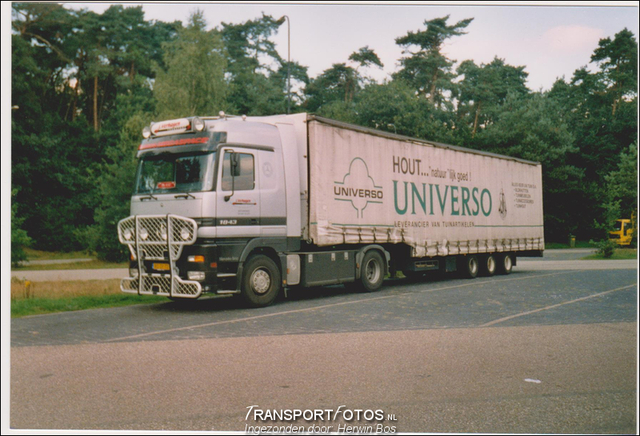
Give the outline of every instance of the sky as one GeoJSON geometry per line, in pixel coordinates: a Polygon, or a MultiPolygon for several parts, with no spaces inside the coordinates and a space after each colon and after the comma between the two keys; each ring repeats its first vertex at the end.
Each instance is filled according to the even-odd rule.
{"type": "MultiPolygon", "coordinates": [[[[347,63],[349,55],[367,45],[376,52],[384,64],[384,68],[371,67],[362,72],[381,83],[398,69],[398,60],[403,56],[401,47],[395,44],[395,39],[413,31],[425,30],[424,21],[449,15],[449,25],[467,18],[475,19],[466,29],[467,34],[450,38],[444,46],[445,56],[460,62],[471,58],[478,64],[491,62],[496,56],[513,66],[526,66],[525,71],[529,73],[527,85],[533,91],[548,90],[558,77],[570,80],[575,70],[590,63],[590,57],[601,38],[612,37],[626,27],[638,37],[638,8],[636,2],[608,2],[605,7],[595,3],[578,5],[574,2],[562,6],[527,3],[512,6],[471,4],[466,5],[442,4],[433,4],[306,4],[255,3],[251,4],[173,3],[142,3],[146,19],[170,22],[176,20],[186,23],[190,14],[199,9],[203,11],[209,28],[220,27],[222,22],[235,24],[260,17],[263,12],[276,18],[287,15],[291,24],[291,59],[308,67],[309,77],[315,77],[335,63],[347,63]]],[[[272,37],[282,58],[287,58],[287,23],[272,37]]],[[[98,12],[104,11],[112,3],[77,3],[64,6],[78,8],[83,7],[98,12]]],[[[139,3],[124,3],[131,6],[139,3]]]]}

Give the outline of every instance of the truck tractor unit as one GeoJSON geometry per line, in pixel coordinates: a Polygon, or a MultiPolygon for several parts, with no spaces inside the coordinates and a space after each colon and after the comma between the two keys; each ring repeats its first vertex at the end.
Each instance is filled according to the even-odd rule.
{"type": "Polygon", "coordinates": [[[417,278],[430,271],[458,272],[470,278],[510,273],[518,256],[541,256],[544,250],[541,165],[535,162],[402,136],[306,114],[253,117],[231,117],[222,113],[216,117],[192,117],[153,123],[144,129],[137,155],[139,160],[131,204],[131,215],[118,223],[118,240],[130,248],[130,276],[121,281],[121,291],[143,295],[160,295],[175,299],[195,299],[204,294],[239,294],[251,307],[270,305],[280,292],[290,288],[349,283],[364,291],[377,291],[387,275],[401,271],[405,276],[417,278]]]}

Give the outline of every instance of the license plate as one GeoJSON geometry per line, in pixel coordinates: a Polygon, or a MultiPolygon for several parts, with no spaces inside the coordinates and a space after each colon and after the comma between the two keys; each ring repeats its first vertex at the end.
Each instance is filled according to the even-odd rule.
{"type": "Polygon", "coordinates": [[[170,267],[168,263],[154,263],[153,262],[152,267],[154,270],[163,271],[169,271],[170,269],[170,267]]]}

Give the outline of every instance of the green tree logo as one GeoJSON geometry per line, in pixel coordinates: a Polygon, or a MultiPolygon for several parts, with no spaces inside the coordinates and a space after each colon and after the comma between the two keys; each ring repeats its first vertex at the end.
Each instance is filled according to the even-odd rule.
{"type": "Polygon", "coordinates": [[[377,185],[369,173],[368,167],[365,161],[361,158],[357,157],[351,161],[348,171],[340,182],[335,180],[334,185],[334,199],[338,201],[349,201],[355,210],[358,218],[362,218],[364,211],[370,203],[374,203],[381,204],[383,197],[382,187],[377,185]]]}

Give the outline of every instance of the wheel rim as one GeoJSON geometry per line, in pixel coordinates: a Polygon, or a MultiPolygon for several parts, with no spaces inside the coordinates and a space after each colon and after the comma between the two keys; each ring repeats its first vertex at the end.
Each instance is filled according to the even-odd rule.
{"type": "Polygon", "coordinates": [[[473,257],[469,259],[469,263],[468,265],[470,274],[473,275],[474,275],[477,273],[478,269],[478,264],[477,259],[473,257]]]}
{"type": "Polygon", "coordinates": [[[365,277],[369,283],[376,283],[378,280],[381,274],[379,265],[374,259],[370,259],[367,263],[365,267],[365,277]]]}
{"type": "Polygon", "coordinates": [[[487,259],[487,269],[490,274],[494,272],[496,268],[496,264],[495,260],[493,256],[489,256],[487,259]]]}
{"type": "Polygon", "coordinates": [[[271,285],[271,279],[269,273],[263,269],[258,269],[254,270],[250,278],[250,282],[255,293],[260,294],[265,294],[269,289],[271,285]]]}
{"type": "Polygon", "coordinates": [[[508,254],[504,259],[504,267],[505,271],[510,271],[512,267],[512,261],[510,256],[508,254]]]}

